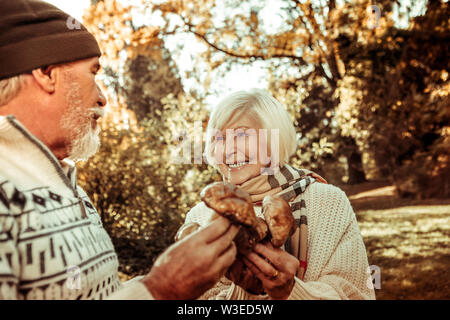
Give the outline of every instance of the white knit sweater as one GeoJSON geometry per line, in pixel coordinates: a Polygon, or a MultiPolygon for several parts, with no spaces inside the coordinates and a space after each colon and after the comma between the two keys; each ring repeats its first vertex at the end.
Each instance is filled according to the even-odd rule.
{"type": "MultiPolygon", "coordinates": [[[[298,196],[305,200],[308,225],[308,265],[303,281],[295,277],[295,285],[288,299],[294,300],[303,299],[375,299],[374,289],[369,287],[368,283],[371,283],[371,276],[368,272],[368,261],[366,251],[354,212],[348,199],[343,191],[334,186],[315,182],[309,186],[306,191],[298,196]]],[[[235,299],[239,300],[256,299],[268,299],[268,296],[256,296],[248,293],[240,287],[235,285],[224,277],[216,286],[205,293],[200,299],[235,299]]],[[[196,222],[204,227],[213,211],[202,202],[191,209],[186,218],[186,222],[196,222]]],[[[255,207],[255,213],[262,218],[261,207],[255,207]]]]}
{"type": "Polygon", "coordinates": [[[121,283],[117,275],[118,263],[117,256],[110,238],[103,227],[99,215],[83,190],[77,185],[75,168],[68,162],[60,163],[46,146],[29,132],[12,116],[0,116],[0,299],[152,299],[151,295],[141,282],[135,281],[125,285],[121,283]]]}

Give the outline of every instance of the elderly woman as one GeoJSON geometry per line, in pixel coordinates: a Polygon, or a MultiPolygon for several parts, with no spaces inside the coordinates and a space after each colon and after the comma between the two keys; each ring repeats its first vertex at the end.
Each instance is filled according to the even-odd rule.
{"type": "MultiPolygon", "coordinates": [[[[365,248],[353,210],[345,193],[338,188],[329,184],[319,176],[307,170],[294,168],[286,163],[296,149],[296,132],[288,114],[278,101],[265,91],[256,89],[234,93],[224,99],[212,113],[208,126],[206,149],[206,156],[209,162],[220,171],[225,181],[230,182],[250,194],[257,217],[262,217],[261,208],[262,201],[266,195],[281,196],[289,203],[296,222],[296,230],[281,248],[276,248],[267,242],[257,244],[251,253],[239,258],[262,283],[265,294],[255,295],[244,290],[238,283],[234,283],[224,277],[216,286],[205,293],[201,298],[208,299],[375,299],[365,248]]],[[[186,218],[186,224],[194,222],[204,226],[209,222],[214,211],[201,202],[189,211],[186,218]]]]}

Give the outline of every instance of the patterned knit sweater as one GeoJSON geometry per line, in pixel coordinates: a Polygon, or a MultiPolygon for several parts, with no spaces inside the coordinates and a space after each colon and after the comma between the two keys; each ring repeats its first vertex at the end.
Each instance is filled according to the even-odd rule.
{"type": "Polygon", "coordinates": [[[152,299],[151,295],[142,283],[136,280],[123,285],[117,276],[118,260],[112,242],[102,225],[99,215],[86,194],[76,183],[76,174],[74,166],[68,162],[60,163],[46,146],[30,133],[12,116],[0,116],[0,299],[152,299]]]}
{"type": "MultiPolygon", "coordinates": [[[[304,199],[306,203],[306,212],[308,224],[308,249],[307,253],[308,263],[304,281],[296,278],[294,287],[288,299],[294,300],[303,299],[375,299],[374,289],[369,287],[368,283],[372,283],[370,274],[368,270],[368,261],[364,243],[353,210],[345,193],[338,188],[329,184],[313,183],[298,197],[304,199]]],[[[268,296],[256,296],[248,293],[240,287],[223,277],[217,285],[205,293],[200,299],[235,299],[239,300],[256,299],[268,299],[268,296]]],[[[196,222],[204,227],[213,211],[202,202],[197,205],[187,214],[186,222],[196,222]]],[[[261,207],[255,207],[256,215],[262,218],[261,207]]]]}

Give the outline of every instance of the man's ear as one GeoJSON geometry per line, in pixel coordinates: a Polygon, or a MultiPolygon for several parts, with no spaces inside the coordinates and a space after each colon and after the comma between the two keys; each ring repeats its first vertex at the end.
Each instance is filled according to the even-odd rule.
{"type": "Polygon", "coordinates": [[[60,75],[60,69],[56,66],[46,66],[48,67],[43,67],[36,69],[32,70],[32,75],[34,79],[41,88],[48,93],[51,94],[56,90],[56,84],[59,79],[60,75]]]}

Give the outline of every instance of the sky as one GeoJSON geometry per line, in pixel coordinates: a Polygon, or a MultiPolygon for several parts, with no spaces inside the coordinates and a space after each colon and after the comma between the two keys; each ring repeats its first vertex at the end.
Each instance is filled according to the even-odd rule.
{"type": "Polygon", "coordinates": [[[45,0],[45,1],[54,5],[66,12],[76,19],[82,22],[82,17],[84,9],[90,5],[90,0],[78,0],[74,1],[62,0],[45,0]]]}

